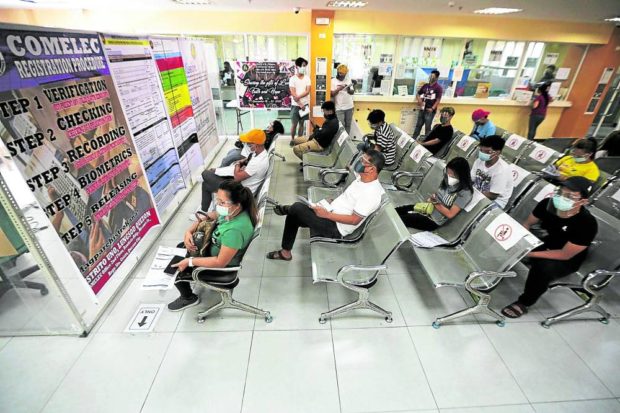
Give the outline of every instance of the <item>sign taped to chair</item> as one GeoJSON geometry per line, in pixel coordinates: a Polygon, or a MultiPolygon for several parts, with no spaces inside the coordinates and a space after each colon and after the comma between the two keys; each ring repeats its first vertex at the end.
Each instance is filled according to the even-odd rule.
{"type": "Polygon", "coordinates": [[[497,243],[501,245],[504,250],[508,250],[517,244],[519,240],[529,233],[528,231],[515,220],[507,214],[503,213],[495,218],[490,225],[487,225],[486,232],[490,234],[497,243]]]}
{"type": "Polygon", "coordinates": [[[620,202],[620,189],[614,193],[615,194],[610,197],[616,201],[620,202]]]}
{"type": "Polygon", "coordinates": [[[511,164],[512,168],[512,175],[514,187],[518,186],[523,180],[523,179],[531,173],[515,164],[511,164]]]}
{"type": "Polygon", "coordinates": [[[508,139],[506,142],[506,146],[513,150],[518,150],[524,142],[525,138],[515,134],[512,134],[508,139]]]}
{"type": "Polygon", "coordinates": [[[397,141],[397,143],[400,148],[404,148],[409,139],[409,136],[405,133],[403,133],[399,138],[397,141]]]}
{"type": "Polygon", "coordinates": [[[467,151],[470,147],[475,141],[475,139],[467,135],[464,135],[459,141],[457,145],[462,151],[467,151]]]}
{"type": "Polygon", "coordinates": [[[342,146],[345,140],[347,139],[348,135],[347,133],[343,131],[340,135],[337,140],[337,142],[339,146],[342,146]]]}
{"type": "Polygon", "coordinates": [[[535,148],[529,155],[529,157],[535,160],[540,163],[544,163],[548,161],[554,151],[551,149],[539,144],[535,144],[535,148]]]}
{"type": "Polygon", "coordinates": [[[425,153],[429,152],[428,150],[421,145],[417,145],[413,150],[410,155],[410,158],[416,162],[416,164],[420,162],[425,153]]]}
{"type": "Polygon", "coordinates": [[[552,184],[549,183],[543,187],[533,199],[537,202],[543,201],[541,200],[552,197],[555,192],[556,188],[556,186],[552,184]]]}

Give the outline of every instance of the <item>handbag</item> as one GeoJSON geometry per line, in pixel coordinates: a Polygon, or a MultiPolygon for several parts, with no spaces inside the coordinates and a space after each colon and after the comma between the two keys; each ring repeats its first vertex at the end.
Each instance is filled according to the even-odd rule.
{"type": "Polygon", "coordinates": [[[188,253],[192,257],[202,257],[206,256],[207,249],[211,243],[211,236],[214,230],[217,225],[217,221],[203,220],[198,225],[192,234],[192,238],[197,250],[188,253]]]}

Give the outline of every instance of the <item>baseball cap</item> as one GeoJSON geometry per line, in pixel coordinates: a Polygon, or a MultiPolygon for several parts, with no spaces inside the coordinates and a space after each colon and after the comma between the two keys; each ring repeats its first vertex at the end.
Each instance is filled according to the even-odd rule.
{"type": "Polygon", "coordinates": [[[562,186],[572,191],[576,191],[581,193],[582,198],[588,198],[593,187],[593,183],[585,177],[581,176],[574,176],[568,178],[560,184],[562,186]]]}
{"type": "Polygon", "coordinates": [[[241,134],[239,138],[241,142],[261,145],[265,143],[266,135],[264,131],[260,129],[253,129],[244,134],[241,134]]]}
{"type": "Polygon", "coordinates": [[[476,109],[472,114],[472,119],[474,122],[479,120],[483,118],[488,116],[491,113],[488,111],[483,110],[485,109],[480,108],[478,109],[476,109]]]}

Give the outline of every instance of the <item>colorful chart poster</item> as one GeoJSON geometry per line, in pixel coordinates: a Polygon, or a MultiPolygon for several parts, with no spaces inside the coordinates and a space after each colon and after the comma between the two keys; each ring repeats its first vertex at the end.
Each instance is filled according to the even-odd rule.
{"type": "Polygon", "coordinates": [[[64,32],[39,29],[19,30],[0,26],[0,136],[38,202],[49,218],[60,239],[69,252],[66,259],[72,259],[95,294],[99,293],[130,253],[151,228],[160,222],[109,71],[99,37],[94,33],[64,32]]]}
{"type": "Polygon", "coordinates": [[[132,37],[103,34],[102,38],[114,83],[120,96],[124,111],[137,149],[146,173],[157,208],[161,212],[169,206],[177,192],[186,187],[183,177],[176,148],[173,141],[172,130],[165,104],[159,73],[155,64],[148,37],[132,37]]]}
{"type": "Polygon", "coordinates": [[[240,107],[247,108],[291,108],[291,101],[289,83],[289,78],[295,74],[294,62],[289,61],[279,62],[243,62],[237,61],[235,64],[235,71],[237,79],[236,85],[236,89],[240,107]]]}
{"type": "Polygon", "coordinates": [[[178,41],[176,38],[151,37],[150,40],[156,63],[158,67],[165,98],[166,105],[173,130],[173,137],[180,161],[184,179],[189,183],[190,177],[199,176],[203,169],[203,156],[199,145],[197,129],[186,75],[178,41]]]}
{"type": "Polygon", "coordinates": [[[212,93],[209,81],[209,74],[207,68],[207,54],[206,45],[204,41],[196,39],[179,38],[179,43],[185,69],[197,130],[199,144],[202,152],[203,158],[206,158],[209,152],[217,145],[218,141],[216,117],[212,93]]]}

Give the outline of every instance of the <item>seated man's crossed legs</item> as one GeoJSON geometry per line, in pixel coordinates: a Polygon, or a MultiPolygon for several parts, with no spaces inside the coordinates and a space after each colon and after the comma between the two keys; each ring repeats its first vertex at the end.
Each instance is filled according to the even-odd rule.
{"type": "Polygon", "coordinates": [[[300,159],[303,160],[303,154],[309,152],[321,152],[325,149],[321,147],[317,141],[308,137],[301,136],[294,139],[293,142],[294,143],[293,150],[294,154],[300,159]]]}

